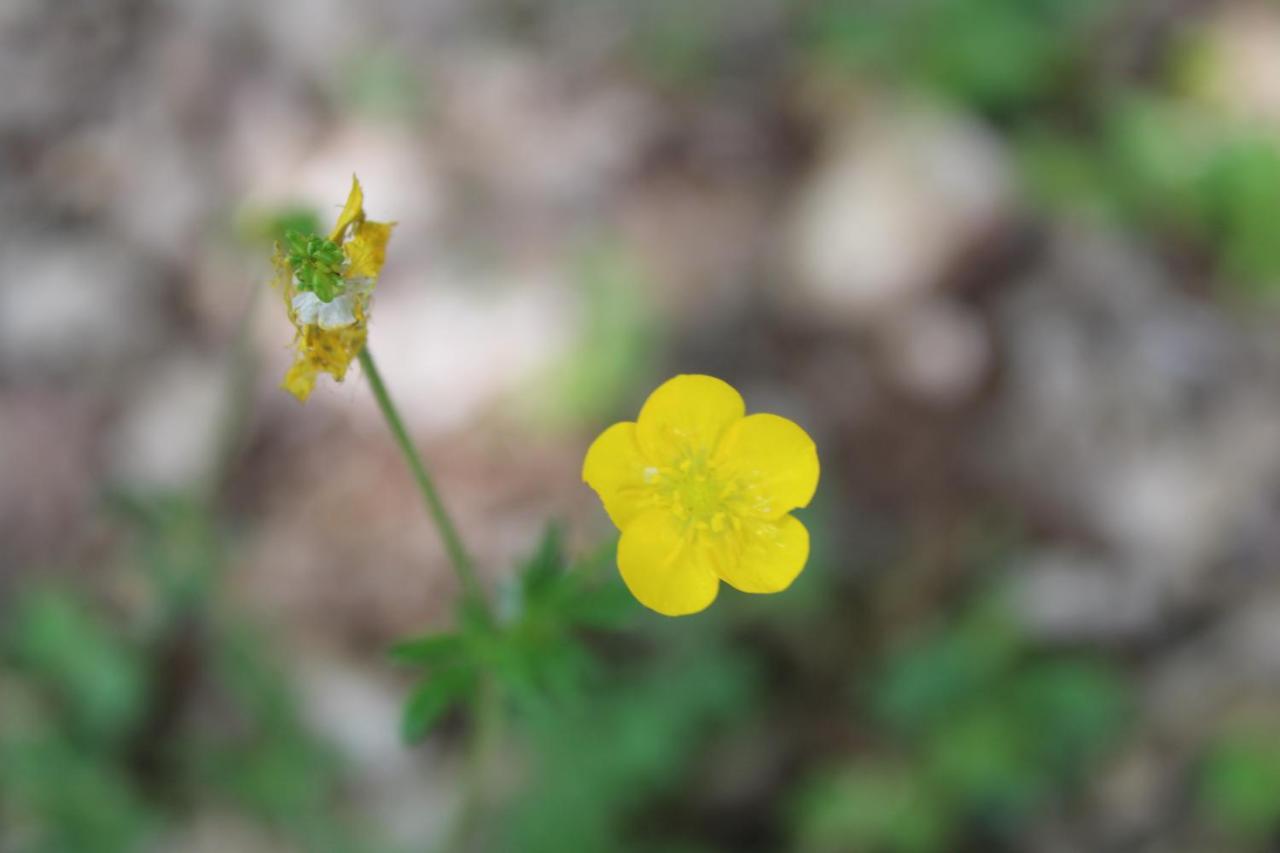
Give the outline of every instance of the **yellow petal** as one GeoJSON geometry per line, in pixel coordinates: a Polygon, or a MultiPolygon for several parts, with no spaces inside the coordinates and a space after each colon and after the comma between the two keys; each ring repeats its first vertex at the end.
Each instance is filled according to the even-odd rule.
{"type": "Polygon", "coordinates": [[[819,479],[820,467],[814,442],[802,428],[788,419],[772,414],[755,414],[743,418],[731,427],[717,451],[715,462],[717,469],[738,479],[750,495],[750,512],[764,518],[777,519],[794,509],[806,506],[815,492],[819,479]]]}
{"type": "Polygon", "coordinates": [[[353,236],[343,247],[349,261],[345,275],[349,278],[376,278],[385,262],[386,248],[394,223],[363,221],[356,228],[353,236]]]}
{"type": "Polygon", "coordinates": [[[645,481],[656,478],[656,471],[641,454],[636,438],[636,423],[623,421],[608,428],[593,442],[585,457],[582,475],[584,481],[596,491],[612,521],[620,529],[654,503],[654,489],[645,481]]]}
{"type": "Polygon", "coordinates": [[[286,253],[277,242],[273,248],[271,260],[274,271],[272,285],[281,291],[287,302],[293,297],[293,272],[288,262],[286,253]]]}
{"type": "Polygon", "coordinates": [[[363,196],[362,189],[357,177],[353,173],[353,182],[348,198],[333,230],[329,235],[329,239],[336,242],[340,242],[345,229],[354,222],[363,218],[364,214],[363,207],[363,196]]]}
{"type": "Polygon", "coordinates": [[[809,534],[804,525],[791,515],[776,521],[747,520],[736,534],[719,537],[708,537],[701,555],[720,578],[743,593],[775,593],[786,589],[803,570],[809,554],[809,534]]]}
{"type": "Polygon", "coordinates": [[[704,375],[679,375],[667,381],[651,394],[642,408],[637,423],[637,438],[643,453],[657,465],[670,465],[697,454],[711,455],[727,429],[744,416],[744,402],[738,392],[722,380],[704,375]]]}
{"type": "Polygon", "coordinates": [[[686,615],[703,610],[713,602],[718,591],[719,581],[703,560],[696,559],[684,537],[682,527],[671,514],[662,510],[650,510],[632,520],[623,531],[618,548],[618,565],[624,582],[640,603],[659,613],[670,616],[686,615]]]}
{"type": "Polygon", "coordinates": [[[299,358],[288,370],[282,382],[282,388],[292,394],[301,402],[306,402],[313,390],[316,382],[317,370],[316,366],[307,358],[299,358]]]}

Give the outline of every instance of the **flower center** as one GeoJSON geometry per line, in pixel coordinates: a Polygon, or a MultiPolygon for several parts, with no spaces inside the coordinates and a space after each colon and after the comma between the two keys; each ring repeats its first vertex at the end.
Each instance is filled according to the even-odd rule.
{"type": "Polygon", "coordinates": [[[735,507],[739,492],[737,484],[718,475],[706,459],[694,456],[685,459],[672,468],[664,469],[659,473],[658,493],[661,501],[666,502],[675,516],[683,520],[690,529],[718,533],[730,528],[736,528],[740,524],[735,507]]]}

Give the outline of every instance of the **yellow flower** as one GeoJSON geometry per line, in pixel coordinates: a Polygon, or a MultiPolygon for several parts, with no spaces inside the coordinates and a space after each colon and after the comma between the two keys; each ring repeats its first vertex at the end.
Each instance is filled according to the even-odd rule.
{"type": "Polygon", "coordinates": [[[354,175],[352,188],[336,224],[327,239],[290,233],[288,252],[278,244],[272,259],[276,272],[274,283],[283,295],[289,318],[295,328],[295,360],[283,379],[282,387],[305,403],[314,388],[318,375],[323,372],[342,382],[350,364],[365,346],[372,293],[385,258],[386,246],[394,223],[373,222],[365,219],[362,188],[354,175]]]}
{"type": "Polygon", "coordinates": [[[621,531],[618,553],[619,571],[632,594],[644,605],[669,617],[703,611],[715,599],[721,580],[746,593],[773,593],[785,590],[804,568],[809,552],[808,529],[789,513],[810,503],[820,477],[816,446],[804,430],[790,420],[769,413],[746,416],[743,399],[731,385],[708,375],[679,375],[663,384],[648,397],[636,422],[622,422],[607,428],[586,453],[582,479],[596,491],[611,519],[621,531]]]}

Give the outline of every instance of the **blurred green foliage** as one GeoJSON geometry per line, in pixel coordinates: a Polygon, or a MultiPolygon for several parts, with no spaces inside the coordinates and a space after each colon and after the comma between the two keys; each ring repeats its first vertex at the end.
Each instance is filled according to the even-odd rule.
{"type": "Polygon", "coordinates": [[[934,790],[910,766],[889,760],[868,759],[822,776],[802,792],[798,811],[802,849],[816,851],[841,851],[851,849],[876,849],[920,853],[944,849],[948,830],[946,808],[934,790]]]}
{"type": "Polygon", "coordinates": [[[801,26],[810,63],[828,73],[850,75],[879,87],[925,93],[989,120],[1001,131],[1022,164],[1029,196],[1058,210],[1097,215],[1108,225],[1143,230],[1174,245],[1196,249],[1211,257],[1223,275],[1257,295],[1269,294],[1280,279],[1280,243],[1272,237],[1280,212],[1280,131],[1233,117],[1197,92],[1198,82],[1225,59],[1193,25],[1165,42],[1152,79],[1121,75],[1098,62],[1100,39],[1126,31],[1123,7],[1094,0],[873,0],[856,4],[831,0],[810,5],[801,26]]]}
{"type": "Polygon", "coordinates": [[[580,638],[583,630],[621,628],[635,615],[637,606],[612,571],[613,547],[571,563],[565,554],[559,525],[549,525],[536,551],[521,565],[512,584],[502,593],[496,621],[462,608],[456,631],[429,635],[401,642],[390,651],[397,661],[425,669],[425,678],[408,700],[403,723],[404,736],[412,741],[422,736],[454,705],[473,709],[484,684],[495,683],[505,699],[526,710],[581,701],[587,681],[598,673],[580,638]]]}
{"type": "Polygon", "coordinates": [[[517,849],[536,853],[569,850],[589,851],[663,849],[679,842],[671,827],[642,821],[643,813],[658,797],[683,784],[718,727],[749,714],[753,706],[753,676],[748,659],[719,641],[688,648],[670,640],[663,642],[648,661],[615,667],[592,683],[591,696],[561,708],[537,707],[524,719],[532,753],[527,789],[513,802],[498,849],[517,849]]]}
{"type": "Polygon", "coordinates": [[[874,74],[890,83],[918,86],[993,116],[1004,116],[1059,95],[1091,44],[1090,34],[1098,22],[1098,11],[1106,6],[1101,0],[869,0],[855,3],[827,0],[812,5],[803,27],[817,61],[835,70],[874,74]]]}
{"type": "Polygon", "coordinates": [[[146,684],[140,657],[125,637],[119,636],[81,601],[63,591],[44,589],[27,591],[13,605],[13,617],[0,640],[0,786],[0,848],[35,851],[86,850],[99,851],[129,850],[155,826],[156,818],[128,776],[129,740],[143,717],[146,684]]]}
{"type": "Polygon", "coordinates": [[[1210,823],[1235,842],[1263,848],[1268,838],[1273,840],[1280,823],[1280,745],[1274,725],[1235,724],[1227,726],[1210,744],[1201,769],[1198,790],[1200,810],[1210,823]]]}
{"type": "Polygon", "coordinates": [[[137,535],[134,560],[148,597],[137,611],[107,610],[85,593],[58,586],[31,586],[8,605],[0,645],[0,849],[22,853],[77,851],[104,853],[144,849],[203,809],[232,809],[267,834],[318,852],[379,849],[366,833],[356,833],[336,807],[341,769],[329,749],[306,728],[290,688],[270,656],[268,640],[220,606],[216,592],[223,538],[202,504],[181,498],[121,499],[115,505],[137,535]]]}
{"type": "Polygon", "coordinates": [[[748,702],[749,671],[744,659],[723,646],[712,633],[692,649],[680,643],[684,632],[647,638],[663,647],[641,658],[605,661],[589,640],[591,632],[617,632],[632,627],[641,610],[613,570],[614,546],[572,561],[564,550],[559,526],[550,525],[535,552],[521,565],[513,581],[501,595],[498,618],[490,621],[462,610],[457,631],[405,641],[391,650],[396,660],[425,668],[425,678],[407,703],[404,724],[405,737],[418,738],[455,706],[468,712],[476,726],[483,724],[485,691],[494,691],[529,752],[528,777],[484,849],[535,851],[640,849],[629,820],[656,795],[679,781],[705,731],[714,721],[739,715],[748,702]]]}
{"type": "Polygon", "coordinates": [[[1114,225],[1145,227],[1175,244],[1190,244],[1212,253],[1226,275],[1264,295],[1280,277],[1280,247],[1273,235],[1280,208],[1280,138],[1234,123],[1207,110],[1169,98],[1129,95],[1108,103],[1100,131],[1094,139],[1042,132],[1031,134],[1022,150],[1031,191],[1042,200],[1069,210],[1089,212],[1114,225]]]}
{"type": "Polygon", "coordinates": [[[1070,792],[1124,728],[1128,698],[1115,672],[1098,662],[1082,656],[1046,654],[1031,647],[1006,618],[996,599],[982,599],[948,626],[890,655],[866,696],[879,746],[875,752],[819,775],[799,796],[796,827],[804,850],[880,849],[913,853],[951,849],[960,839],[973,836],[1010,840],[1051,797],[1070,792]]]}

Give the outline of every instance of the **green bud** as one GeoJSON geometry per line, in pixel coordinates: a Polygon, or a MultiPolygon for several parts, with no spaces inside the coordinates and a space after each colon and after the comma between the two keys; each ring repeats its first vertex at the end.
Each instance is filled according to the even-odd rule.
{"type": "Polygon", "coordinates": [[[307,235],[291,230],[285,236],[288,249],[288,262],[297,279],[299,290],[314,292],[320,300],[327,303],[340,293],[343,287],[342,268],[345,258],[340,246],[333,241],[316,235],[307,235]]]}

